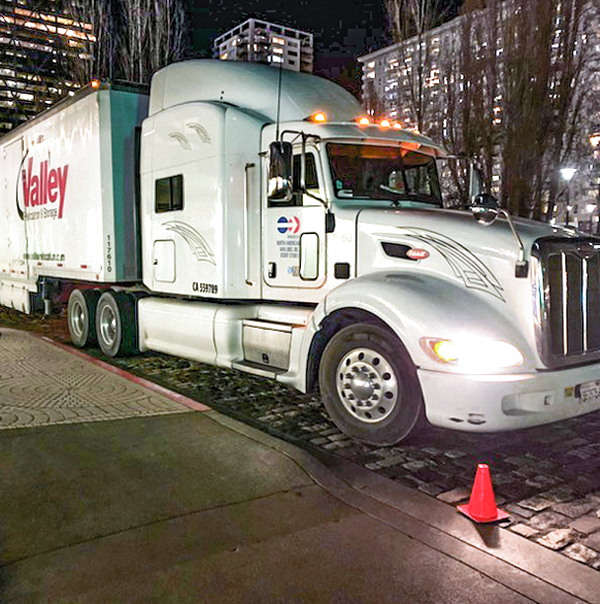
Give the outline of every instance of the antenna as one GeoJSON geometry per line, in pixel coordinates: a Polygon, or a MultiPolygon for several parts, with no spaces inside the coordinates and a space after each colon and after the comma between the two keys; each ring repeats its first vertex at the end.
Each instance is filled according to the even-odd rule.
{"type": "Polygon", "coordinates": [[[276,141],[280,140],[279,139],[280,114],[281,91],[282,81],[283,61],[281,61],[279,68],[278,89],[277,96],[278,94],[277,103],[276,126],[276,141]]]}

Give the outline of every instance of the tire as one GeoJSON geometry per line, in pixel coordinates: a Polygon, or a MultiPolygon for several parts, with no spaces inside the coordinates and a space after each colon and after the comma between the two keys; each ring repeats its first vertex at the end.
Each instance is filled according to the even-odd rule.
{"type": "Polygon", "coordinates": [[[96,312],[96,327],[98,343],[103,353],[110,357],[134,354],[138,353],[137,346],[137,332],[134,302],[124,292],[106,291],[99,299],[96,312]]]}
{"type": "Polygon", "coordinates": [[[401,342],[386,329],[367,323],[359,323],[344,328],[334,335],[324,349],[319,368],[319,382],[321,394],[326,410],[338,428],[348,436],[366,443],[382,446],[394,444],[404,439],[414,430],[425,422],[421,390],[413,363],[401,342]]]}
{"type": "Polygon", "coordinates": [[[98,300],[100,297],[100,291],[87,289],[83,290],[76,289],[71,292],[69,297],[67,311],[67,319],[68,327],[72,343],[78,348],[91,347],[97,344],[96,323],[96,309],[98,300]]]}

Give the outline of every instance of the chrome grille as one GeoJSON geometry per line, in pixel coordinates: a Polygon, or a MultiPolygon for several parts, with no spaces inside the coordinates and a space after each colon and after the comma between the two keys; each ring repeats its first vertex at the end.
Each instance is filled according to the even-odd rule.
{"type": "Polygon", "coordinates": [[[538,346],[543,361],[549,368],[588,362],[600,358],[600,239],[579,237],[539,239],[533,246],[532,256],[537,259],[539,269],[536,275],[537,332],[538,346]]]}

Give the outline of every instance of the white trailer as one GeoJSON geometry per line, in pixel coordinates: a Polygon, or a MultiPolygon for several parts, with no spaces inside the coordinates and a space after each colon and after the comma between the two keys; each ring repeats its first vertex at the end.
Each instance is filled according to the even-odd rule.
{"type": "Polygon", "coordinates": [[[27,312],[68,299],[67,319],[74,344],[81,347],[97,345],[108,355],[154,350],[269,377],[306,392],[318,387],[332,420],[347,434],[370,443],[389,444],[403,439],[424,418],[435,425],[469,431],[495,431],[534,426],[600,409],[600,240],[540,223],[512,219],[483,195],[469,212],[443,209],[436,162],[445,152],[428,138],[390,123],[373,124],[361,116],[360,104],[347,92],[322,78],[252,64],[202,60],[176,63],[155,73],[148,98],[138,91],[103,85],[82,92],[0,139],[1,174],[0,303],[27,312]]]}

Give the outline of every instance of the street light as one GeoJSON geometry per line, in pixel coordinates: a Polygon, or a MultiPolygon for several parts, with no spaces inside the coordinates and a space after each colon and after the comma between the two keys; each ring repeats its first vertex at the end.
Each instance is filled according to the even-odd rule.
{"type": "Polygon", "coordinates": [[[569,226],[569,211],[573,208],[570,204],[571,194],[570,187],[570,183],[573,177],[577,171],[575,168],[562,168],[560,171],[562,177],[567,183],[567,203],[566,222],[566,226],[569,226]]]}

